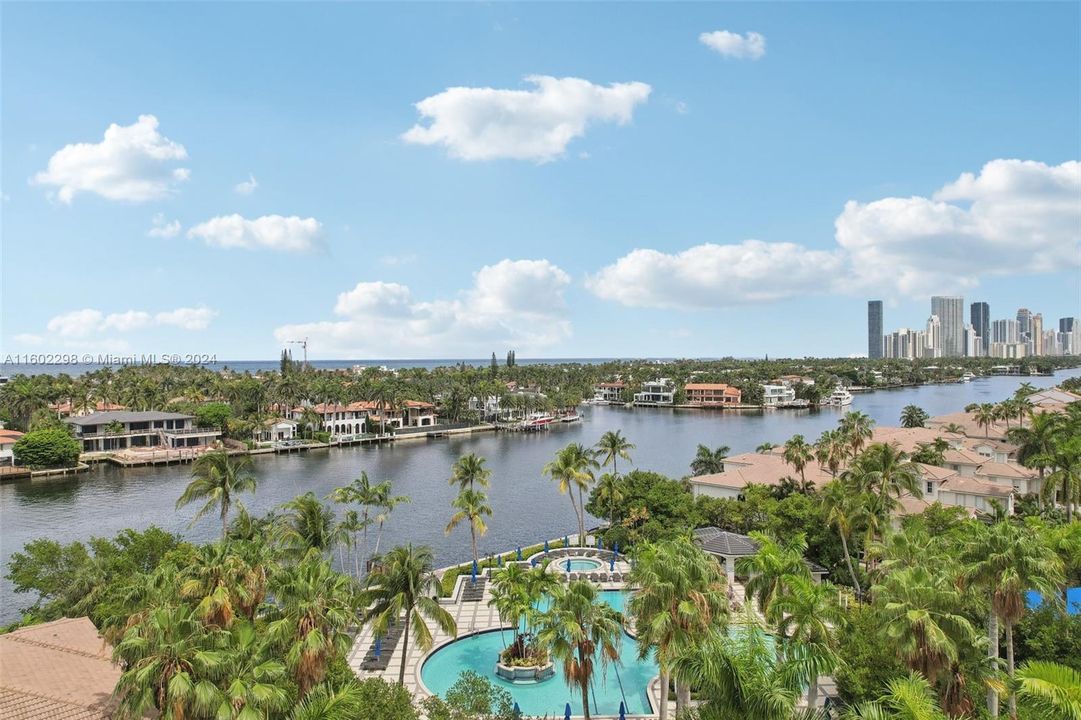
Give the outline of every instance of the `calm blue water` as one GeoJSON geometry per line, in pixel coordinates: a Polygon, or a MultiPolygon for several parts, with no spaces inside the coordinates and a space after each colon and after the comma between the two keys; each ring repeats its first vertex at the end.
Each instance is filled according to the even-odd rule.
{"type": "MultiPolygon", "coordinates": [[[[308,490],[322,498],[366,471],[373,481],[390,480],[395,494],[410,495],[413,504],[396,509],[386,524],[382,548],[408,542],[431,546],[440,566],[465,561],[470,555],[469,532],[464,527],[447,536],[443,532],[456,491],[447,481],[452,464],[460,455],[473,452],[485,457],[493,475],[488,494],[493,512],[487,534],[478,540],[482,555],[565,535],[576,527],[569,501],[541,471],[561,447],[572,442],[593,445],[606,430],[619,430],[635,444],[632,463],[620,462],[621,473],[633,466],[677,477],[687,475],[697,444],[730,446],[732,453],[749,452],[766,440],[779,444],[798,432],[812,442],[823,430],[836,426],[842,410],[719,412],[654,408],[584,407],[582,423],[564,424],[542,433],[484,433],[438,440],[411,440],[380,447],[344,448],[281,456],[256,456],[253,471],[258,481],[257,491],[241,498],[252,514],[261,514],[308,490]]],[[[122,469],[102,464],[77,477],[0,483],[0,574],[6,573],[10,555],[39,536],[67,542],[98,536],[111,537],[126,527],[141,529],[152,523],[199,542],[214,539],[220,530],[212,517],[188,527],[196,507],[175,510],[174,503],[190,480],[190,466],[122,469]]],[[[996,401],[1009,397],[1024,380],[1042,388],[1081,372],[1071,369],[1051,378],[994,377],[965,384],[936,385],[857,394],[850,409],[862,411],[881,424],[897,425],[903,406],[914,403],[933,415],[961,410],[967,403],[996,401]]],[[[13,594],[9,581],[0,578],[0,623],[15,620],[32,599],[13,594]]]]}
{"type": "MultiPolygon", "coordinates": [[[[511,693],[524,715],[562,717],[566,703],[570,702],[573,714],[581,715],[583,711],[580,691],[569,688],[562,678],[562,663],[557,663],[555,677],[539,683],[512,683],[497,677],[493,670],[499,653],[511,639],[510,634],[492,631],[457,640],[434,653],[422,667],[421,676],[426,687],[435,694],[442,695],[453,685],[461,671],[470,670],[488,678],[495,684],[511,693]]],[[[618,715],[620,701],[625,702],[627,714],[647,714],[652,712],[647,692],[649,681],[658,674],[657,664],[651,659],[638,660],[636,643],[630,636],[622,634],[619,665],[610,664],[602,675],[598,668],[590,698],[591,712],[600,715],[618,715]]],[[[622,613],[625,607],[626,593],[619,591],[604,591],[599,594],[606,603],[622,613]]]]}
{"type": "Polygon", "coordinates": [[[570,559],[572,560],[560,561],[557,563],[559,570],[567,572],[586,572],[600,569],[601,564],[598,560],[582,559],[570,559]]]}

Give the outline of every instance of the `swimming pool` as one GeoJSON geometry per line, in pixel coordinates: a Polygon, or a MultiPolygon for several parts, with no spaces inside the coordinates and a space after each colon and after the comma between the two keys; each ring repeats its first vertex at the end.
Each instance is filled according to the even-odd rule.
{"type": "Polygon", "coordinates": [[[554,561],[550,567],[554,567],[560,571],[567,572],[587,572],[599,570],[602,566],[601,561],[593,559],[581,558],[570,558],[572,559],[554,561]]]}
{"type": "MultiPolygon", "coordinates": [[[[539,683],[513,683],[496,676],[494,670],[496,658],[509,639],[510,632],[494,630],[453,641],[429,655],[421,670],[422,682],[431,693],[442,695],[453,685],[462,671],[471,670],[488,679],[511,694],[525,716],[562,716],[566,703],[570,702],[573,714],[581,715],[583,711],[579,690],[569,688],[562,678],[562,663],[557,663],[555,677],[539,683]]],[[[593,683],[590,700],[591,712],[600,715],[617,715],[621,701],[625,702],[627,715],[652,713],[648,692],[649,683],[659,673],[654,659],[639,660],[635,640],[623,633],[620,642],[620,664],[608,666],[602,677],[599,668],[593,683]]],[[[627,593],[621,591],[603,591],[599,594],[605,602],[620,612],[624,611],[627,593]]]]}

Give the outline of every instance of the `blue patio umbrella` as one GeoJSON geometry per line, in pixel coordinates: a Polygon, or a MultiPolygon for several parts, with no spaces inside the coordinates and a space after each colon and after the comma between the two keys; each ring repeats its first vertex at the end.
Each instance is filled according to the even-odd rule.
{"type": "Polygon", "coordinates": [[[374,643],[373,652],[373,656],[380,659],[382,651],[381,640],[381,636],[377,636],[374,643]]]}
{"type": "Polygon", "coordinates": [[[477,577],[478,569],[477,562],[474,560],[472,565],[471,578],[474,585],[477,577]]]}
{"type": "Polygon", "coordinates": [[[610,572],[614,572],[615,559],[615,555],[613,554],[610,559],[610,572]]]}
{"type": "Polygon", "coordinates": [[[517,561],[521,561],[522,559],[522,551],[521,546],[518,546],[517,549],[516,553],[516,557],[517,561]]]}
{"type": "Polygon", "coordinates": [[[535,557],[530,560],[531,567],[536,567],[537,563],[537,559],[535,557]]]}
{"type": "Polygon", "coordinates": [[[625,704],[621,700],[619,710],[619,720],[626,720],[625,704]]]}
{"type": "Polygon", "coordinates": [[[502,568],[503,566],[503,556],[501,555],[499,556],[498,557],[498,567],[502,568]]]}
{"type": "Polygon", "coordinates": [[[569,538],[566,534],[564,537],[563,543],[564,541],[564,547],[569,547],[569,538]]]}
{"type": "Polygon", "coordinates": [[[564,720],[571,720],[571,706],[568,701],[565,706],[564,720]]]}
{"type": "Polygon", "coordinates": [[[619,544],[620,543],[616,542],[613,547],[613,551],[617,556],[619,553],[619,544]]]}
{"type": "Polygon", "coordinates": [[[571,563],[570,559],[567,559],[565,564],[566,568],[566,571],[569,573],[571,570],[571,563]]]}
{"type": "Polygon", "coordinates": [[[544,540],[544,552],[547,554],[549,551],[549,544],[548,540],[544,540]]]}
{"type": "Polygon", "coordinates": [[[596,547],[599,549],[603,549],[603,541],[602,537],[598,536],[596,538],[596,547]]]}
{"type": "Polygon", "coordinates": [[[513,706],[513,718],[521,718],[521,711],[519,706],[516,701],[513,706]]]}

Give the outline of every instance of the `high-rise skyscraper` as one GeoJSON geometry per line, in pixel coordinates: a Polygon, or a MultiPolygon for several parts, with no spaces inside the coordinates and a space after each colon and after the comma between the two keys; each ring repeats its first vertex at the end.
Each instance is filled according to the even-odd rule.
{"type": "Polygon", "coordinates": [[[927,320],[925,335],[925,353],[924,357],[940,357],[942,353],[942,342],[941,323],[938,315],[933,315],[927,320]]]}
{"type": "Polygon", "coordinates": [[[872,359],[878,359],[883,357],[883,304],[881,300],[870,300],[868,303],[868,357],[872,359]]]}
{"type": "Polygon", "coordinates": [[[1072,317],[1059,318],[1059,327],[1058,331],[1061,333],[1069,333],[1073,331],[1077,319],[1072,317]]]}
{"type": "Polygon", "coordinates": [[[1044,354],[1043,343],[1044,339],[1043,330],[1042,313],[1037,313],[1030,319],[1030,326],[1031,338],[1030,343],[1032,347],[1032,355],[1041,356],[1044,354]]]}
{"type": "Polygon", "coordinates": [[[970,323],[975,329],[981,340],[982,350],[982,354],[987,355],[991,340],[989,305],[987,302],[975,302],[970,305],[970,323]]]}
{"type": "Polygon", "coordinates": [[[992,328],[992,341],[995,343],[1007,343],[1012,344],[1018,342],[1017,324],[1014,319],[1002,319],[993,321],[992,328]]]}
{"type": "Polygon", "coordinates": [[[963,297],[953,296],[931,296],[931,314],[938,316],[941,326],[942,348],[941,357],[958,357],[962,355],[964,350],[964,336],[963,297]]]}
{"type": "Polygon", "coordinates": [[[1017,312],[1016,318],[1018,337],[1018,342],[1028,342],[1031,338],[1031,323],[1032,315],[1031,311],[1026,308],[1020,308],[1017,312]]]}

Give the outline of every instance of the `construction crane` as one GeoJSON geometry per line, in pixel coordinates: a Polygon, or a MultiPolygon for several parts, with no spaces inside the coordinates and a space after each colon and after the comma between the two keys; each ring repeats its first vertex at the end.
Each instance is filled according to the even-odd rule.
{"type": "Polygon", "coordinates": [[[308,338],[306,337],[301,340],[293,340],[287,341],[287,344],[296,344],[301,345],[303,350],[304,365],[305,369],[308,365],[307,354],[308,338]]]}

